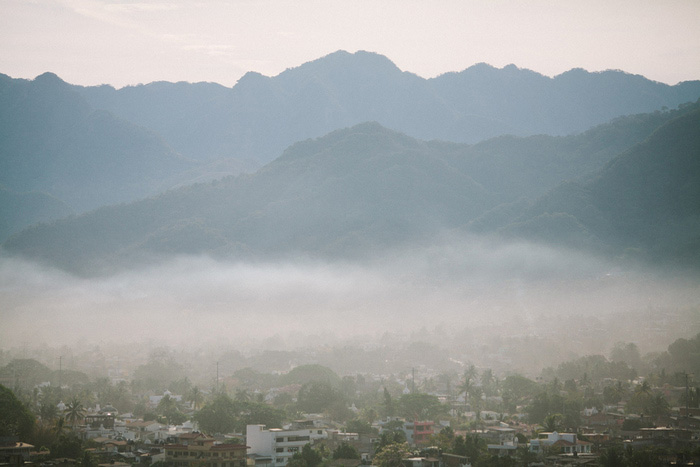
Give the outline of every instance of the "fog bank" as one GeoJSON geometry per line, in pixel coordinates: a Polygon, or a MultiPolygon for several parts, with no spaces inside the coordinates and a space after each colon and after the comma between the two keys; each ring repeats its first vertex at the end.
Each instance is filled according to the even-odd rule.
{"type": "Polygon", "coordinates": [[[377,345],[389,337],[410,339],[423,332],[424,339],[439,340],[438,345],[460,350],[454,354],[473,359],[509,346],[492,344],[503,339],[557,339],[563,353],[604,353],[617,341],[636,342],[643,351],[662,350],[677,337],[687,337],[700,330],[700,282],[697,277],[667,277],[649,270],[629,269],[567,251],[526,244],[498,244],[472,239],[450,240],[441,244],[408,251],[393,251],[366,263],[324,262],[300,259],[274,263],[223,262],[204,257],[180,257],[153,267],[97,278],[78,278],[63,272],[13,258],[0,258],[0,339],[3,348],[39,345],[49,346],[137,342],[178,347],[219,346],[239,349],[288,348],[355,343],[377,345]]]}

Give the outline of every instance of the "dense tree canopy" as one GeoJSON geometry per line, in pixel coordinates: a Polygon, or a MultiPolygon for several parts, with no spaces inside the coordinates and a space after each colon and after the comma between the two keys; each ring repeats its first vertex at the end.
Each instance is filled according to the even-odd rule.
{"type": "Polygon", "coordinates": [[[0,385],[0,436],[7,437],[17,436],[21,440],[26,441],[31,437],[35,423],[34,417],[24,404],[18,399],[12,391],[4,386],[0,385]]]}
{"type": "Polygon", "coordinates": [[[399,414],[403,417],[410,420],[433,420],[441,414],[445,413],[446,408],[439,400],[437,396],[419,393],[402,395],[398,401],[399,410],[399,414]]]}
{"type": "Polygon", "coordinates": [[[201,428],[204,432],[212,434],[219,433],[227,433],[233,431],[235,427],[238,413],[235,403],[230,397],[225,394],[219,394],[212,402],[206,405],[196,414],[195,418],[201,428]]]}

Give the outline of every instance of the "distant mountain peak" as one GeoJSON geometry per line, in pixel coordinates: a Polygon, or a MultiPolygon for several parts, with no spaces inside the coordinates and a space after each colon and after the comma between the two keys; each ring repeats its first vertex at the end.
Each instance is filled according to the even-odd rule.
{"type": "Polygon", "coordinates": [[[57,75],[51,72],[46,72],[37,76],[33,81],[35,84],[45,86],[51,86],[66,85],[68,84],[64,81],[57,75]]]}
{"type": "Polygon", "coordinates": [[[321,73],[326,74],[336,72],[348,73],[349,72],[377,75],[382,74],[399,74],[403,72],[387,57],[377,53],[365,51],[359,51],[352,53],[342,50],[337,51],[315,60],[303,64],[298,67],[288,69],[279,75],[280,78],[301,74],[302,75],[307,73],[316,74],[321,73]]]}

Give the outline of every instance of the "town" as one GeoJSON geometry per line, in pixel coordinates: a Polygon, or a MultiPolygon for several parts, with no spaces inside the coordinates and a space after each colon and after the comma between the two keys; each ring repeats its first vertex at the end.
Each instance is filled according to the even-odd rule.
{"type": "MultiPolygon", "coordinates": [[[[191,381],[174,352],[161,349],[151,352],[146,363],[128,370],[127,358],[102,360],[105,376],[94,378],[74,368],[76,357],[60,356],[56,370],[32,358],[13,358],[0,369],[0,465],[85,466],[108,465],[247,467],[357,466],[458,467],[537,465],[692,465],[700,460],[700,392],[694,379],[700,365],[700,333],[692,339],[675,339],[665,352],[642,355],[635,343],[617,343],[609,356],[589,355],[562,362],[534,377],[456,362],[451,370],[414,367],[407,371],[384,374],[362,373],[340,375],[325,365],[309,363],[296,365],[286,371],[262,371],[247,367],[231,371],[225,359],[217,363],[213,380],[191,381]]],[[[259,367],[284,365],[285,351],[256,356],[259,367]]]]}

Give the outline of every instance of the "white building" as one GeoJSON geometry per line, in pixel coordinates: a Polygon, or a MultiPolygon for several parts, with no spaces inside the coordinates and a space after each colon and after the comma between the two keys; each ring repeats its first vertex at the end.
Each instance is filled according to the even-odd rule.
{"type": "Polygon", "coordinates": [[[265,429],[265,425],[246,425],[246,444],[249,448],[249,456],[255,459],[256,465],[260,466],[267,465],[274,467],[286,465],[288,461],[296,452],[300,452],[304,445],[316,440],[328,438],[326,430],[314,426],[312,422],[297,422],[289,429],[265,429]]]}
{"type": "Polygon", "coordinates": [[[530,451],[539,453],[550,447],[559,447],[563,453],[591,453],[591,443],[589,442],[578,440],[576,433],[559,433],[555,431],[550,433],[540,433],[540,437],[537,439],[532,439],[530,442],[530,451]]]}

